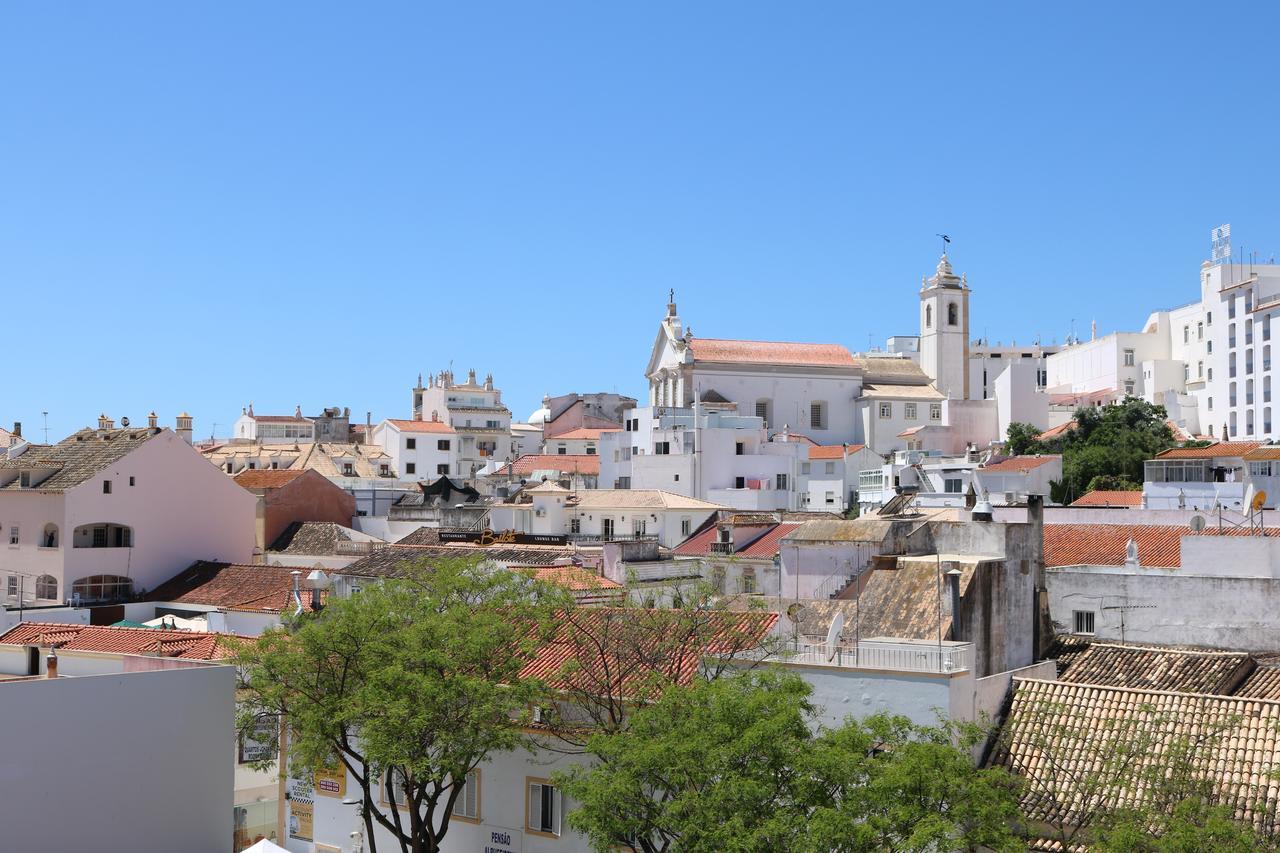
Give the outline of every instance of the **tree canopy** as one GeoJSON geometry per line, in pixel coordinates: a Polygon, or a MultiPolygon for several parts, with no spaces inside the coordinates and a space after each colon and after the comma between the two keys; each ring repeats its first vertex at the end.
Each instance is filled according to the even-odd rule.
{"type": "Polygon", "coordinates": [[[900,717],[877,716],[829,730],[818,727],[809,684],[796,675],[768,668],[670,688],[654,702],[635,711],[627,728],[591,736],[586,749],[598,762],[560,774],[559,781],[580,806],[568,815],[568,824],[588,836],[595,850],[630,849],[654,853],[671,850],[796,851],[858,851],[958,849],[1019,849],[1011,828],[1016,812],[1013,781],[1004,771],[976,769],[954,727],[919,727],[900,717]]]}
{"type": "Polygon", "coordinates": [[[405,851],[435,853],[448,831],[453,808],[470,772],[492,755],[526,743],[520,725],[543,694],[543,683],[520,674],[550,630],[553,615],[567,605],[562,593],[518,573],[487,570],[468,560],[440,560],[428,566],[404,566],[403,576],[369,585],[356,596],[330,598],[323,611],[267,633],[241,648],[238,661],[243,674],[242,730],[265,716],[281,716],[289,723],[288,758],[292,770],[346,769],[359,784],[368,850],[376,850],[375,823],[386,829],[405,851]]]}
{"type": "Polygon", "coordinates": [[[1082,407],[1076,411],[1073,427],[1048,440],[1039,440],[1040,431],[1031,424],[1013,422],[1007,429],[1007,449],[1013,454],[1060,453],[1063,457],[1063,479],[1054,486],[1053,501],[1066,504],[1095,488],[1140,489],[1144,478],[1144,462],[1176,444],[1164,408],[1130,396],[1124,400],[1101,407],[1082,407]]]}

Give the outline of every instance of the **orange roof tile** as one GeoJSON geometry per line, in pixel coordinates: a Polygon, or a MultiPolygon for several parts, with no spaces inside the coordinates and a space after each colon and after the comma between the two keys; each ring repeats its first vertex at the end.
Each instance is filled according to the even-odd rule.
{"type": "Polygon", "coordinates": [[[1140,565],[1152,567],[1180,567],[1181,538],[1192,533],[1185,526],[1151,525],[1051,524],[1044,527],[1044,554],[1046,567],[1056,567],[1081,565],[1120,566],[1125,564],[1127,542],[1132,538],[1137,545],[1140,565]]]}
{"type": "Polygon", "coordinates": [[[1142,491],[1111,490],[1092,490],[1069,505],[1073,507],[1137,507],[1142,505],[1142,491]]]}
{"type": "Polygon", "coordinates": [[[1190,447],[1172,448],[1161,453],[1156,457],[1162,459],[1197,459],[1227,457],[1241,457],[1261,446],[1261,442],[1247,441],[1237,442],[1218,442],[1205,447],[1190,447]]]}
{"type": "Polygon", "coordinates": [[[1243,459],[1247,461],[1259,461],[1280,459],[1280,445],[1267,445],[1255,449],[1246,453],[1243,459]]]}
{"type": "Polygon", "coordinates": [[[693,338],[688,345],[696,361],[731,363],[762,364],[782,364],[798,366],[852,368],[856,366],[852,355],[844,346],[833,344],[751,341],[698,338],[693,338]]]}
{"type": "MultiPolygon", "coordinates": [[[[152,601],[192,604],[216,607],[229,610],[255,612],[281,612],[295,610],[296,602],[293,598],[293,571],[301,571],[303,579],[311,570],[305,567],[265,565],[245,565],[200,561],[159,586],[145,597],[152,601]]],[[[301,596],[305,608],[310,609],[310,590],[303,589],[301,596]]],[[[328,594],[322,592],[322,603],[328,594]]]]}
{"type": "Polygon", "coordinates": [[[851,445],[832,445],[828,446],[820,445],[810,446],[807,457],[812,460],[819,459],[841,459],[848,455],[855,453],[863,449],[866,445],[855,444],[851,445]]]}
{"type": "Polygon", "coordinates": [[[123,654],[140,654],[196,660],[218,660],[230,657],[232,653],[228,639],[238,639],[236,635],[143,628],[118,627],[32,622],[19,623],[0,637],[0,644],[54,646],[61,649],[123,654]]]}
{"type": "Polygon", "coordinates": [[[571,591],[620,590],[625,589],[622,585],[579,566],[551,566],[531,568],[530,572],[535,579],[543,582],[560,586],[571,591]]]}
{"type": "Polygon", "coordinates": [[[448,424],[442,421],[389,419],[387,422],[394,425],[398,429],[403,432],[452,434],[456,431],[448,424]]]}
{"type": "Polygon", "coordinates": [[[554,471],[564,473],[577,473],[591,475],[598,475],[600,470],[600,456],[591,454],[527,454],[498,469],[497,473],[508,474],[514,476],[528,476],[539,471],[554,471]]]}
{"type": "Polygon", "coordinates": [[[1077,422],[1073,419],[1064,423],[1046,430],[1037,435],[1037,440],[1044,441],[1059,437],[1072,430],[1077,426],[1077,422]]]}
{"type": "Polygon", "coordinates": [[[761,558],[772,558],[780,553],[780,541],[787,535],[800,527],[802,523],[781,523],[737,552],[739,556],[761,558]]]}
{"type": "Polygon", "coordinates": [[[233,478],[238,484],[247,489],[271,489],[283,487],[298,477],[306,473],[306,469],[244,469],[233,478]]]}
{"type": "Polygon", "coordinates": [[[619,428],[578,428],[561,433],[549,438],[548,440],[599,440],[602,433],[623,431],[619,428]]]}
{"type": "Polygon", "coordinates": [[[985,473],[1024,473],[1049,463],[1062,460],[1060,455],[1037,455],[1033,456],[1020,456],[1010,457],[984,466],[981,470],[985,473]]]}

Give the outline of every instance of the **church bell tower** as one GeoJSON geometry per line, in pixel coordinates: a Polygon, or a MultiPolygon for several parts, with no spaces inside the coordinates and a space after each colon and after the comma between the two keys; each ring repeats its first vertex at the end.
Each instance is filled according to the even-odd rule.
{"type": "Polygon", "coordinates": [[[966,278],[954,275],[948,256],[944,251],[933,276],[922,280],[920,295],[920,364],[939,392],[951,399],[967,399],[969,395],[969,290],[966,278]]]}

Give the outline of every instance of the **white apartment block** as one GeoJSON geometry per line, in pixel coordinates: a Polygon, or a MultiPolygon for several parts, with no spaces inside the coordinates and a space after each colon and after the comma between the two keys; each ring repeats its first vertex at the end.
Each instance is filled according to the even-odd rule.
{"type": "Polygon", "coordinates": [[[465,383],[456,383],[452,371],[446,370],[429,377],[425,388],[419,375],[417,386],[412,391],[412,418],[416,421],[439,421],[449,425],[456,432],[456,476],[471,478],[492,459],[516,458],[519,444],[511,430],[511,413],[502,402],[500,390],[495,388],[491,374],[486,377],[483,384],[477,384],[476,371],[472,368],[465,383]]]}
{"type": "Polygon", "coordinates": [[[370,439],[371,443],[380,447],[390,458],[392,468],[398,472],[401,480],[409,482],[431,482],[442,476],[465,476],[459,462],[459,438],[455,430],[447,422],[433,418],[426,420],[387,419],[375,426],[370,439]]]}
{"type": "Polygon", "coordinates": [[[243,441],[267,444],[289,444],[301,442],[311,442],[315,440],[315,425],[312,419],[303,416],[299,406],[293,415],[256,415],[250,403],[233,425],[233,439],[243,441]]]}

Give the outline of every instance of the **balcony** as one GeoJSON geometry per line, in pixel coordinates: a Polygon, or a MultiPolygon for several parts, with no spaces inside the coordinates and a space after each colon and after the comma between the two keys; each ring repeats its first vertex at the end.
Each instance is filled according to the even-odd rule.
{"type": "Polygon", "coordinates": [[[734,553],[734,543],[717,541],[710,544],[710,554],[730,555],[734,553]]]}
{"type": "Polygon", "coordinates": [[[566,535],[567,541],[575,543],[598,543],[624,541],[658,541],[658,536],[654,534],[640,533],[614,533],[605,535],[577,533],[570,533],[566,535]]]}
{"type": "Polygon", "coordinates": [[[777,653],[769,656],[767,661],[788,664],[831,666],[850,669],[864,669],[943,674],[966,672],[972,669],[973,647],[971,643],[915,641],[899,641],[875,639],[849,645],[831,645],[792,640],[786,641],[777,653]]]}

